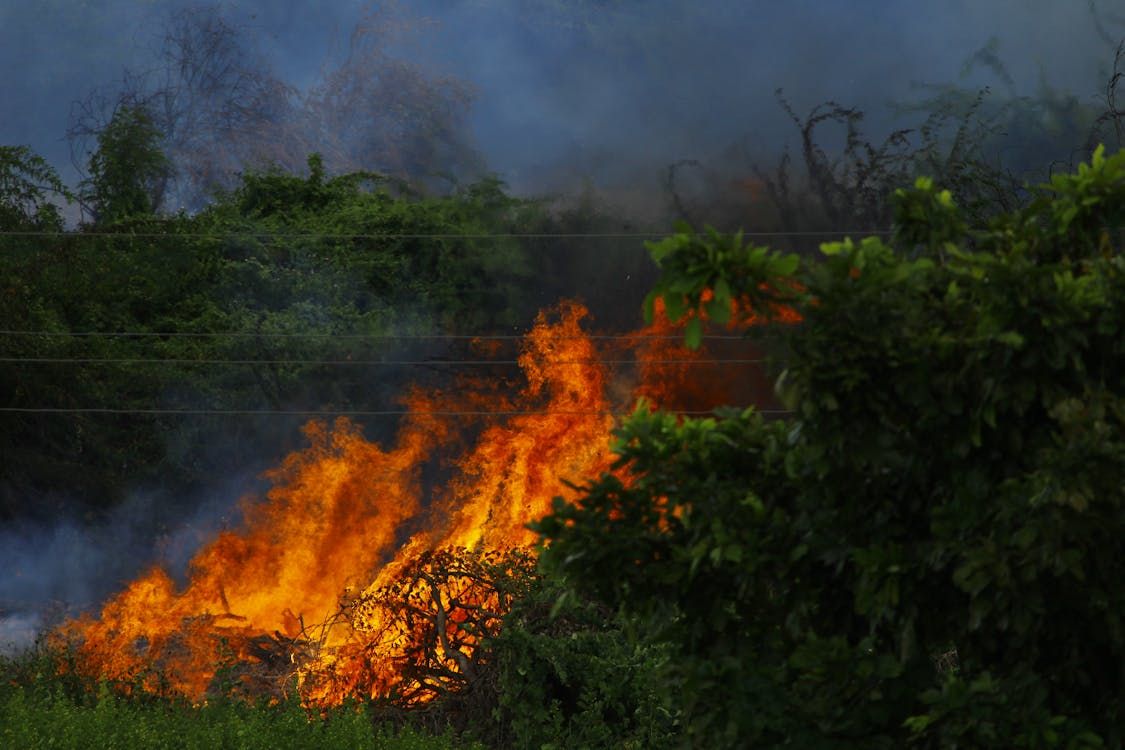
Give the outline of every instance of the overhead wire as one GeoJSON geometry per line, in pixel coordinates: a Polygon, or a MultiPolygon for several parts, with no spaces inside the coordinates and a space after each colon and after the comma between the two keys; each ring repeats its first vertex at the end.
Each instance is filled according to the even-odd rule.
{"type": "MultiPolygon", "coordinates": [[[[96,358],[74,357],[0,357],[0,363],[37,364],[126,364],[213,365],[295,365],[318,366],[514,366],[523,364],[518,360],[351,360],[347,359],[325,360],[291,359],[203,359],[181,358],[96,358]]],[[[708,359],[606,360],[547,360],[539,363],[546,366],[639,365],[686,365],[759,364],[768,361],[762,358],[712,358],[708,359]]]]}
{"type": "MultiPolygon", "coordinates": [[[[257,332],[237,331],[215,332],[166,331],[57,331],[0,329],[0,336],[32,336],[112,338],[116,337],[153,338],[292,338],[296,339],[317,338],[380,341],[493,341],[526,340],[528,333],[506,334],[382,334],[311,332],[257,332]]],[[[683,338],[681,334],[660,335],[656,334],[591,334],[587,335],[551,335],[545,338],[555,341],[586,339],[590,340],[615,341],[677,340],[683,338]]],[[[703,340],[740,340],[748,338],[741,334],[704,334],[703,340]]]]}
{"type": "MultiPolygon", "coordinates": [[[[0,406],[0,413],[47,414],[174,415],[219,416],[286,416],[323,417],[347,416],[368,417],[499,417],[551,415],[627,417],[628,413],[545,410],[439,410],[433,411],[346,409],[184,409],[96,407],[30,407],[0,406]]],[[[316,366],[367,365],[430,366],[434,365],[449,366],[469,365],[476,366],[500,365],[515,366],[521,363],[517,360],[260,360],[230,360],[107,358],[38,358],[0,357],[0,362],[12,364],[43,364],[54,363],[77,364],[210,364],[263,365],[282,364],[316,366]]],[[[549,366],[566,365],[585,366],[608,365],[709,365],[764,364],[771,361],[765,358],[703,358],[695,359],[617,360],[563,360],[543,363],[549,366]]],[[[714,414],[713,410],[693,411],[677,410],[677,415],[692,416],[714,414]]],[[[788,410],[757,410],[763,414],[789,414],[788,410]]]]}
{"type": "MultiPolygon", "coordinates": [[[[253,232],[206,233],[1,231],[0,237],[101,238],[161,239],[365,239],[369,240],[420,239],[468,240],[501,239],[637,239],[669,236],[670,232],[541,233],[323,233],[253,232]]],[[[18,337],[95,338],[318,339],[403,342],[418,341],[523,341],[527,334],[378,334],[315,332],[261,332],[235,331],[213,332],[170,331],[55,331],[2,329],[0,335],[18,337]]],[[[0,407],[3,413],[258,416],[383,416],[406,417],[441,416],[522,416],[556,414],[625,416],[608,412],[508,411],[460,411],[350,410],[130,409],[107,407],[8,407],[0,407]]],[[[373,366],[518,366],[519,360],[222,359],[102,357],[0,357],[0,362],[12,364],[115,364],[373,366]]],[[[688,365],[761,364],[765,359],[696,359],[556,361],[546,365],[688,365]]],[[[552,340],[583,339],[599,341],[667,341],[680,339],[681,335],[591,334],[571,336],[551,336],[552,340]]],[[[806,231],[798,232],[744,232],[743,237],[821,236],[841,233],[837,231],[806,231]]],[[[707,334],[705,340],[744,340],[744,335],[707,334]]],[[[887,230],[850,230],[857,234],[883,233],[887,230]]],[[[714,411],[678,411],[684,415],[710,414],[714,411]]],[[[786,410],[764,410],[760,413],[785,414],[786,410]]]]}
{"type": "MultiPolygon", "coordinates": [[[[674,229],[656,231],[638,232],[488,232],[463,233],[443,232],[377,232],[355,233],[260,231],[202,232],[165,232],[79,231],[12,230],[0,231],[0,237],[36,237],[73,239],[92,238],[173,239],[271,239],[278,238],[291,240],[310,239],[436,239],[443,240],[466,239],[480,240],[489,239],[637,239],[670,237],[676,233],[674,229]]],[[[894,234],[894,228],[874,228],[829,229],[821,230],[765,230],[761,231],[727,230],[721,234],[740,234],[745,238],[849,236],[853,235],[873,235],[886,236],[894,234]]],[[[1107,231],[1124,231],[1125,226],[1109,226],[1101,228],[1107,231]]],[[[985,227],[969,231],[988,231],[985,227]]]]}
{"type": "MultiPolygon", "coordinates": [[[[600,416],[629,417],[633,412],[622,412],[575,410],[370,410],[277,409],[265,410],[241,409],[183,409],[92,407],[0,407],[0,413],[149,415],[247,416],[285,416],[322,417],[341,416],[433,418],[444,417],[507,417],[530,416],[600,416]]],[[[697,416],[714,415],[717,409],[705,410],[672,410],[675,414],[685,416],[697,416]]],[[[756,413],[772,415],[792,414],[791,410],[755,409],[756,413]]]]}
{"type": "MultiPolygon", "coordinates": [[[[0,231],[0,237],[102,238],[113,237],[141,239],[253,239],[258,238],[309,239],[563,239],[626,239],[661,238],[673,235],[675,230],[645,232],[527,233],[515,232],[467,233],[298,233],[249,231],[245,232],[213,232],[203,233],[181,232],[162,233],[156,232],[109,232],[105,231],[53,232],[38,230],[0,231]]],[[[799,237],[859,234],[872,235],[887,235],[894,232],[890,229],[883,229],[745,231],[741,233],[744,238],[767,237],[799,237]]]]}

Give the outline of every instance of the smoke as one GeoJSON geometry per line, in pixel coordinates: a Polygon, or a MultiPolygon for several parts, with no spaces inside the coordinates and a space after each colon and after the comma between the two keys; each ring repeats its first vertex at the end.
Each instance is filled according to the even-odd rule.
{"type": "MultiPolygon", "coordinates": [[[[398,5],[398,14],[427,21],[422,29],[389,40],[394,59],[455,77],[472,87],[471,134],[489,167],[522,192],[572,187],[584,180],[620,188],[656,182],[660,167],[681,159],[703,159],[735,141],[746,143],[756,159],[774,157],[794,134],[773,98],[774,89],[784,87],[799,113],[828,98],[868,111],[867,129],[876,135],[894,125],[889,104],[912,96],[912,84],[958,81],[1033,95],[1041,81],[1088,99],[1103,85],[1113,38],[1125,32],[1109,1],[1060,3],[1049,0],[958,0],[946,3],[882,0],[862,4],[752,0],[706,0],[689,4],[674,0],[523,0],[431,0],[398,5]],[[962,79],[963,66],[995,37],[994,57],[1006,67],[1006,77],[979,63],[962,79]]],[[[94,88],[119,83],[123,68],[141,72],[154,66],[160,53],[157,29],[188,2],[152,3],[129,0],[77,3],[57,1],[9,5],[0,8],[0,68],[20,74],[0,76],[0,143],[28,143],[65,169],[65,132],[70,106],[94,88]]],[[[372,4],[356,0],[342,2],[231,0],[215,9],[247,32],[279,77],[298,90],[308,90],[348,56],[350,34],[372,4]]]]}

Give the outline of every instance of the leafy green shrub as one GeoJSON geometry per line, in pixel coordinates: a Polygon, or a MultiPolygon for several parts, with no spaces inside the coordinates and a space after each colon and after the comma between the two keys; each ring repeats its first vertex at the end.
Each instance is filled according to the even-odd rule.
{"type": "Polygon", "coordinates": [[[612,615],[602,607],[561,594],[558,589],[544,583],[533,594],[518,602],[498,637],[491,640],[488,651],[494,694],[490,720],[481,717],[470,726],[492,747],[531,748],[665,748],[676,731],[674,711],[664,706],[657,686],[658,668],[665,659],[662,648],[628,638],[612,615]]]}
{"type": "Polygon", "coordinates": [[[625,613],[651,642],[670,649],[664,665],[666,696],[684,708],[685,744],[733,747],[899,748],[912,747],[1121,748],[1125,743],[1125,600],[1119,582],[1125,578],[1125,264],[1119,231],[1125,220],[1125,151],[1106,159],[1101,147],[1073,174],[1057,174],[1026,206],[967,236],[954,200],[924,179],[896,194],[896,230],[891,245],[877,237],[824,244],[819,264],[742,247],[741,239],[680,234],[652,247],[665,273],[656,291],[669,310],[705,312],[723,283],[732,298],[794,306],[803,322],[776,332],[787,364],[777,386],[793,417],[770,421],[748,409],[695,420],[639,410],[619,431],[617,471],[591,483],[580,503],[562,504],[537,527],[551,543],[542,560],[572,588],[625,613]]]}

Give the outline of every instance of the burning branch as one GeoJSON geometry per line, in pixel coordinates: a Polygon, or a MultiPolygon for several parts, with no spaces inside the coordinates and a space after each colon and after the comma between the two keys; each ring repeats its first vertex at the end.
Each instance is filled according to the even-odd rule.
{"type": "Polygon", "coordinates": [[[359,693],[407,707],[423,705],[437,698],[470,690],[483,662],[479,647],[486,638],[496,636],[514,600],[527,592],[534,578],[535,559],[523,550],[475,552],[460,548],[424,552],[389,583],[362,594],[341,610],[340,622],[346,621],[354,634],[349,643],[337,650],[330,672],[306,675],[305,694],[317,702],[337,702],[342,695],[359,693]]]}

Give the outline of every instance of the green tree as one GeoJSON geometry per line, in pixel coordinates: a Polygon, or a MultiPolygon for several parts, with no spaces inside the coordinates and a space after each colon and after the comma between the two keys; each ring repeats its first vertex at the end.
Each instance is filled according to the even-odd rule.
{"type": "Polygon", "coordinates": [[[111,224],[131,217],[155,214],[160,209],[167,184],[172,174],[171,164],[161,149],[162,134],[149,110],[140,103],[120,106],[97,136],[97,146],[88,163],[89,177],[83,181],[81,196],[83,204],[91,213],[95,225],[111,224]]]}
{"type": "Polygon", "coordinates": [[[642,409],[618,431],[616,471],[591,483],[578,504],[562,504],[537,526],[549,542],[543,562],[571,586],[631,615],[642,638],[669,646],[667,699],[685,710],[686,742],[692,745],[819,748],[1122,747],[1125,742],[1125,598],[1119,582],[1125,577],[1125,262],[1117,229],[1125,222],[1125,152],[1106,158],[1101,148],[1074,174],[1057,175],[1022,209],[967,237],[952,196],[925,179],[896,193],[896,233],[889,243],[877,237],[824,244],[821,261],[804,263],[729,238],[683,231],[651,248],[664,273],[655,291],[675,317],[715,312],[717,298],[795,307],[804,320],[776,332],[786,364],[777,388],[794,414],[773,422],[750,410],[685,420],[642,409]]]}

